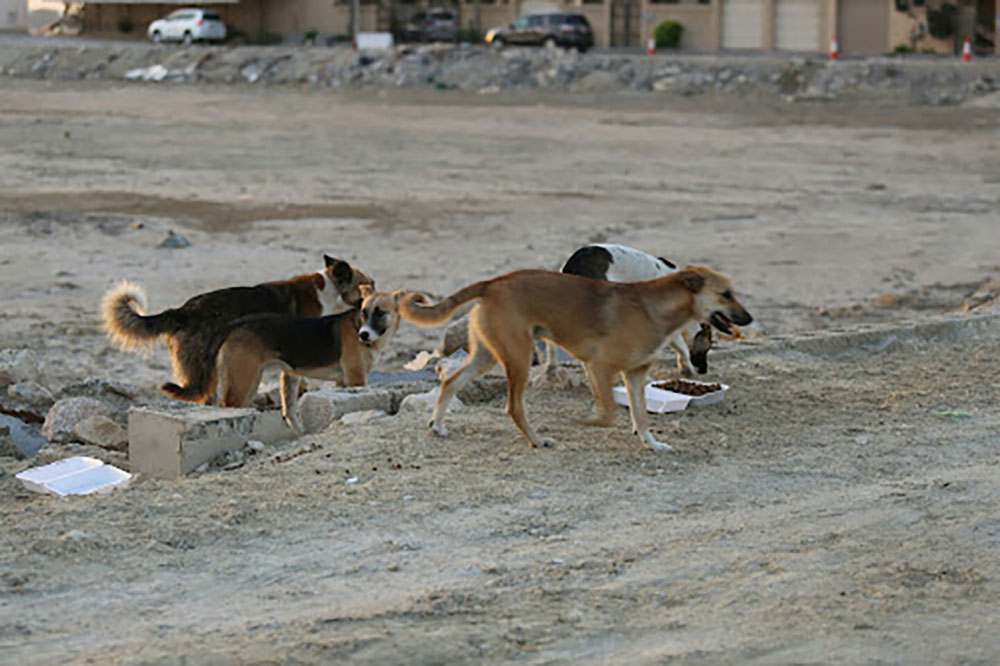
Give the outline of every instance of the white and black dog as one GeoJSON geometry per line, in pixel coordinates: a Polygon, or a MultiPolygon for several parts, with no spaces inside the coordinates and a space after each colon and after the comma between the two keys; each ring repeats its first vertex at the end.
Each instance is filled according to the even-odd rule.
{"type": "MultiPolygon", "coordinates": [[[[664,258],[654,256],[630,247],[614,244],[595,244],[578,248],[562,266],[561,272],[589,278],[617,282],[643,282],[666,276],[679,270],[675,264],[664,258]]],[[[704,325],[693,324],[672,334],[666,342],[676,354],[678,370],[683,376],[692,376],[692,364],[701,375],[707,372],[707,353],[711,346],[711,327],[704,325]]],[[[548,342],[546,365],[550,368],[555,367],[555,346],[548,342]]]]}

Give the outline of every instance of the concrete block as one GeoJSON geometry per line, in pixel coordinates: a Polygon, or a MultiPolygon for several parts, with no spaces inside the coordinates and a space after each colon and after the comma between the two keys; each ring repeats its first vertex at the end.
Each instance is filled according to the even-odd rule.
{"type": "Polygon", "coordinates": [[[388,390],[363,387],[362,388],[326,389],[306,393],[299,399],[298,410],[305,432],[312,433],[324,430],[334,421],[348,413],[371,410],[379,410],[389,413],[393,411],[394,393],[388,390]]]}
{"type": "Polygon", "coordinates": [[[251,409],[235,409],[194,406],[186,406],[176,409],[132,408],[128,414],[129,456],[131,471],[157,478],[176,478],[188,473],[203,463],[208,462],[226,450],[242,448],[250,439],[268,443],[294,437],[294,433],[285,425],[278,411],[261,412],[251,409]]]}

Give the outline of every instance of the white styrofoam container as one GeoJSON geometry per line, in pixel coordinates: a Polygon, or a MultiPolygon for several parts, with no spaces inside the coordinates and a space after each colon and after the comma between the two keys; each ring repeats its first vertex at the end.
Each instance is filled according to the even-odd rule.
{"type": "Polygon", "coordinates": [[[394,40],[391,32],[358,32],[356,36],[356,46],[358,50],[391,50],[394,46],[394,40]]]}
{"type": "MultiPolygon", "coordinates": [[[[647,411],[651,413],[664,413],[682,411],[690,405],[700,407],[720,402],[724,397],[729,387],[723,384],[720,390],[700,396],[692,396],[661,389],[654,386],[659,381],[647,383],[645,390],[645,395],[647,411]]],[[[629,406],[627,390],[623,385],[613,388],[613,396],[616,403],[625,406],[629,406]]],[[[695,380],[685,380],[699,384],[707,384],[707,382],[699,382],[695,380]]]]}
{"type": "Polygon", "coordinates": [[[77,456],[65,459],[46,465],[26,470],[16,476],[28,490],[59,496],[78,495],[107,492],[115,488],[123,488],[131,483],[133,475],[94,458],[77,456]]]}

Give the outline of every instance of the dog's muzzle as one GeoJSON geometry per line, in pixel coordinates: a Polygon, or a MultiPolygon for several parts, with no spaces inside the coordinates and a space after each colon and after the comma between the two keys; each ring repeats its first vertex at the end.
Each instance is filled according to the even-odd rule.
{"type": "Polygon", "coordinates": [[[362,343],[368,346],[372,345],[379,339],[379,335],[366,327],[367,328],[362,328],[359,332],[359,338],[362,343]]]}
{"type": "Polygon", "coordinates": [[[742,309],[734,313],[724,313],[720,311],[716,311],[711,314],[709,318],[709,323],[724,334],[731,335],[733,334],[732,324],[743,326],[750,324],[753,320],[752,316],[746,311],[742,309]]]}

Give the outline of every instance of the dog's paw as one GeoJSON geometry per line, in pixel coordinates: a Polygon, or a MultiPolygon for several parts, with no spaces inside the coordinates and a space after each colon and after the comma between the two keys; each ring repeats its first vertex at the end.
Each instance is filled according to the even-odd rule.
{"type": "Polygon", "coordinates": [[[556,442],[554,439],[546,437],[541,437],[536,441],[532,441],[532,448],[556,448],[556,442]]]}
{"type": "Polygon", "coordinates": [[[581,420],[582,425],[594,427],[608,427],[612,425],[613,421],[613,416],[608,416],[595,415],[581,420]]]}
{"type": "Polygon", "coordinates": [[[641,435],[641,439],[648,448],[654,451],[661,452],[668,452],[674,450],[672,446],[658,440],[648,431],[647,431],[641,435]]]}
{"type": "Polygon", "coordinates": [[[429,424],[431,431],[436,435],[440,437],[448,437],[449,432],[443,423],[437,424],[432,420],[429,424]]]}

